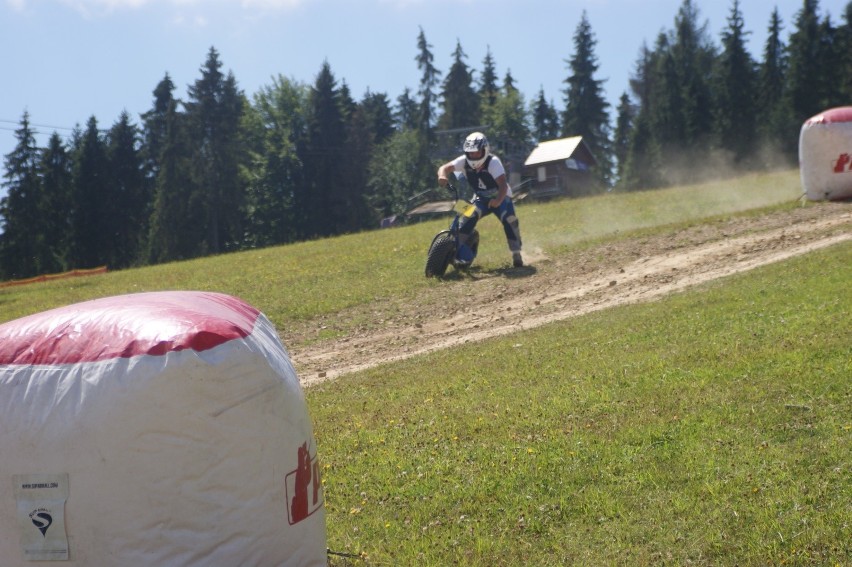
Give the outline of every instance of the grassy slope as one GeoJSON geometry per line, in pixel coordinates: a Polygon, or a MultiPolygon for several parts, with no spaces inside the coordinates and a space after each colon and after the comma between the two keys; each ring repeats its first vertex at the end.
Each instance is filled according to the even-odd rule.
{"type": "MultiPolygon", "coordinates": [[[[367,564],[479,565],[648,564],[849,564],[850,473],[850,315],[847,301],[852,251],[847,245],[716,283],[656,303],[611,310],[499,340],[382,367],[307,391],[324,465],[330,548],[367,553],[367,564]]],[[[293,321],[330,316],[346,307],[388,300],[412,300],[427,286],[448,285],[421,277],[425,248],[439,221],[408,227],[71,280],[0,289],[0,321],[94,297],[156,289],[207,289],[239,295],[265,312],[279,328],[293,321]]],[[[568,248],[669,224],[690,223],[767,206],[790,206],[801,191],[795,171],[703,186],[546,204],[524,203],[518,208],[527,248],[553,256],[568,248]]],[[[496,222],[485,222],[482,264],[487,269],[507,262],[496,222]]]]}
{"type": "Polygon", "coordinates": [[[388,565],[688,565],[847,565],[850,561],[852,414],[849,379],[852,374],[852,338],[848,283],[852,274],[852,247],[846,245],[721,281],[654,303],[611,310],[477,345],[382,367],[307,391],[323,463],[330,548],[367,554],[367,564],[388,565]]]}

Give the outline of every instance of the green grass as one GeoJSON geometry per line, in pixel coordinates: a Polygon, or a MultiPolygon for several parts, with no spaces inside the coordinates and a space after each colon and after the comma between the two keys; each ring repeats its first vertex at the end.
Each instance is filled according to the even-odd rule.
{"type": "Polygon", "coordinates": [[[655,303],[610,310],[509,337],[377,368],[307,391],[324,468],[329,545],[333,550],[364,553],[369,565],[848,565],[852,558],[852,475],[849,470],[852,453],[852,335],[848,283],[852,274],[852,245],[842,246],[715,283],[655,303]]]}

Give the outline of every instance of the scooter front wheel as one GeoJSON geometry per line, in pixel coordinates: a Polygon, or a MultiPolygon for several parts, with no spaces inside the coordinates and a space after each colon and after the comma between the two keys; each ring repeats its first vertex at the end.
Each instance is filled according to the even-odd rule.
{"type": "Polygon", "coordinates": [[[425,273],[425,277],[440,277],[444,275],[448,267],[456,252],[455,240],[452,234],[446,232],[436,236],[431,245],[428,252],[425,273]]]}

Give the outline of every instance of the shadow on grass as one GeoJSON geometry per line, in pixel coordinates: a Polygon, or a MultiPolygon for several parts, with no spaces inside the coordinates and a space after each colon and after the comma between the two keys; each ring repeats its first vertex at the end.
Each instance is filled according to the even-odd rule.
{"type": "Polygon", "coordinates": [[[450,271],[440,278],[445,281],[451,281],[474,280],[498,276],[513,279],[529,277],[537,273],[537,269],[534,266],[526,265],[521,267],[503,267],[495,269],[484,269],[479,266],[475,266],[465,269],[455,269],[450,271]]]}

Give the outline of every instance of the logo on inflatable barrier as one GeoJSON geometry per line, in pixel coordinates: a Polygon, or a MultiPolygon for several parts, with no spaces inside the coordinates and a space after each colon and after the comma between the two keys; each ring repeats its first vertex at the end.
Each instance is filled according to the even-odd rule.
{"type": "Polygon", "coordinates": [[[288,505],[288,521],[291,526],[305,519],[323,506],[323,498],[318,457],[310,455],[307,441],[298,448],[298,461],[297,469],[289,473],[286,477],[286,493],[288,505]]]}
{"type": "Polygon", "coordinates": [[[852,158],[849,153],[842,153],[834,163],[834,167],[833,169],[834,173],[842,173],[852,171],[852,158]]]}
{"type": "Polygon", "coordinates": [[[44,537],[46,537],[46,532],[53,522],[53,519],[48,510],[43,508],[39,508],[30,512],[29,516],[33,524],[37,527],[44,537]]]}

